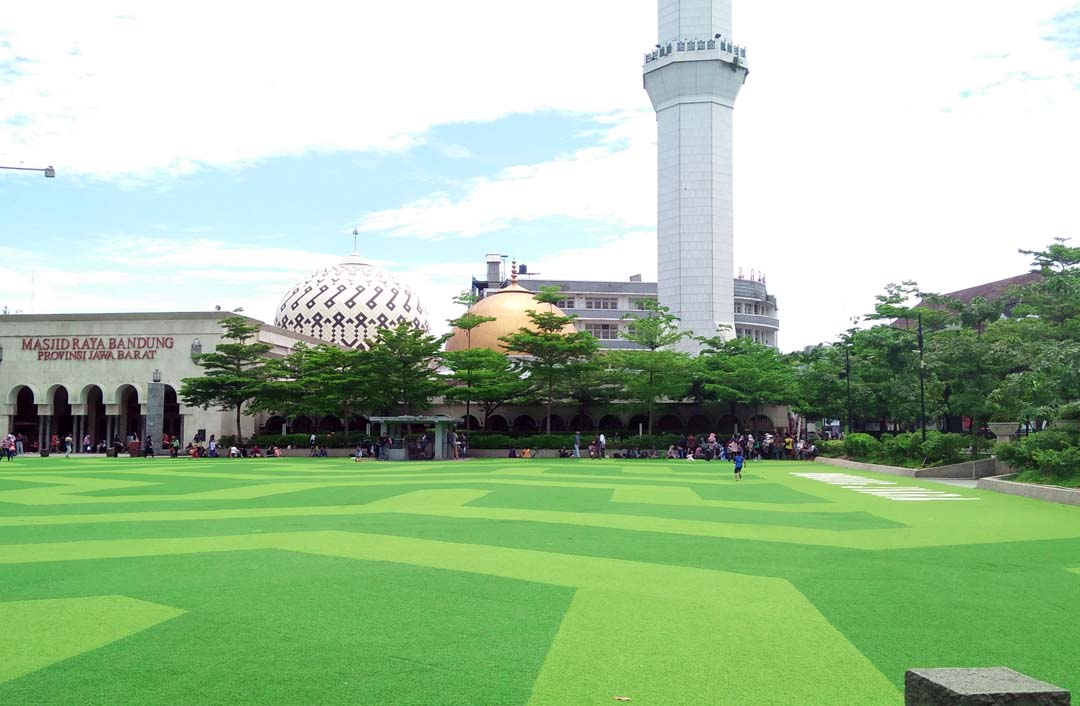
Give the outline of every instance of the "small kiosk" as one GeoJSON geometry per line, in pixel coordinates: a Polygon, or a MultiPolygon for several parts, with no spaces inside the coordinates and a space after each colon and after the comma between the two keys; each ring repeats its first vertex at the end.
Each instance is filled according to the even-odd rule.
{"type": "Polygon", "coordinates": [[[452,457],[449,448],[449,431],[455,426],[456,420],[445,415],[404,415],[400,416],[369,417],[368,434],[372,436],[387,433],[395,442],[395,446],[388,450],[390,460],[445,460],[452,457]],[[430,448],[425,444],[411,444],[405,439],[409,428],[414,425],[422,425],[426,427],[434,427],[434,437],[429,440],[430,448]],[[373,430],[377,424],[378,431],[373,430]]]}

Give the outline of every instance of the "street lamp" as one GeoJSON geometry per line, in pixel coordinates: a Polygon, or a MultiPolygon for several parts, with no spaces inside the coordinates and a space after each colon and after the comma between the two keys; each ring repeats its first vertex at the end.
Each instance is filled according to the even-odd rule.
{"type": "Polygon", "coordinates": [[[55,178],[56,174],[54,167],[50,165],[50,166],[43,168],[34,168],[26,167],[6,166],[0,165],[0,169],[16,170],[23,171],[34,171],[43,172],[46,178],[55,178]]]}

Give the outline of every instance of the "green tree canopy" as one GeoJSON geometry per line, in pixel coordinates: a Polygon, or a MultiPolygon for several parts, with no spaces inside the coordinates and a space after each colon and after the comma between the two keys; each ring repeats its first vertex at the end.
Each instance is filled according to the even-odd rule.
{"type": "Polygon", "coordinates": [[[380,329],[376,339],[369,349],[370,377],[373,385],[371,397],[374,407],[386,413],[408,414],[430,409],[432,398],[441,393],[445,387],[437,372],[440,349],[448,336],[433,336],[406,323],[402,323],[391,329],[380,329]]]}
{"type": "Polygon", "coordinates": [[[556,313],[555,304],[559,300],[561,287],[544,287],[534,296],[540,304],[549,306],[526,310],[533,326],[521,328],[516,332],[500,338],[510,353],[523,356],[521,365],[537,398],[544,401],[546,410],[546,432],[551,432],[551,414],[554,401],[566,395],[569,381],[576,373],[576,366],[592,357],[598,349],[598,343],[594,336],[586,332],[567,332],[566,329],[576,317],[556,313]]]}
{"type": "MultiPolygon", "coordinates": [[[[502,406],[515,403],[527,396],[530,389],[528,381],[522,379],[521,371],[502,353],[484,348],[458,350],[443,353],[444,364],[450,371],[446,378],[449,383],[443,395],[447,402],[477,403],[483,414],[482,428],[486,429],[490,416],[502,406]]],[[[470,409],[467,405],[466,415],[470,409]]]]}
{"type": "Polygon", "coordinates": [[[266,383],[271,372],[267,365],[266,355],[273,348],[267,343],[250,342],[260,329],[243,317],[228,317],[219,322],[224,329],[223,342],[217,344],[213,352],[200,354],[196,361],[204,370],[203,376],[183,379],[179,394],[185,404],[206,409],[216,407],[224,411],[234,411],[237,439],[242,438],[241,418],[243,405],[256,398],[266,383]]]}
{"type": "Polygon", "coordinates": [[[751,339],[743,337],[727,340],[720,337],[698,339],[706,346],[696,360],[705,391],[712,399],[728,403],[732,408],[739,403],[757,408],[764,404],[786,404],[795,400],[795,385],[793,369],[775,348],[755,342],[751,339]]]}

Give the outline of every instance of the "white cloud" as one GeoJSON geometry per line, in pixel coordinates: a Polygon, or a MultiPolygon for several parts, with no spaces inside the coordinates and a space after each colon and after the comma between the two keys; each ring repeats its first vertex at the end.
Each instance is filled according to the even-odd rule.
{"type": "Polygon", "coordinates": [[[516,224],[554,216],[605,222],[623,226],[647,225],[655,222],[655,157],[655,118],[651,112],[639,112],[603,118],[596,136],[599,144],[547,162],[509,167],[493,177],[475,178],[464,185],[465,194],[456,200],[442,191],[399,207],[367,214],[360,219],[360,230],[403,237],[436,238],[474,236],[511,227],[516,224]]]}
{"type": "MultiPolygon", "coordinates": [[[[655,130],[637,64],[655,36],[655,0],[519,3],[496,0],[334,3],[280,4],[110,2],[14,3],[0,21],[11,47],[0,47],[0,66],[24,55],[18,75],[0,75],[6,100],[0,106],[0,156],[98,176],[186,173],[206,165],[246,166],[268,156],[316,150],[391,150],[419,143],[432,126],[549,109],[602,116],[593,147],[510,169],[427,197],[366,216],[366,229],[429,239],[481,234],[552,216],[571,217],[629,232],[635,260],[655,266],[646,238],[655,218],[655,130]]],[[[736,2],[735,41],[749,45],[750,76],[736,110],[736,257],[739,264],[765,271],[780,300],[785,348],[826,339],[872,305],[872,297],[886,282],[913,277],[930,289],[949,290],[1018,273],[1027,265],[1016,248],[1042,245],[1057,235],[1080,237],[1075,211],[1080,159],[1080,67],[1073,43],[1043,39],[1065,31],[1046,24],[1076,0],[918,0],[890,5],[854,0],[736,2]]],[[[288,250],[230,250],[192,264],[268,273],[265,287],[295,276],[288,250]]],[[[466,285],[474,267],[463,263],[416,275],[433,278],[448,297],[466,285]]],[[[590,277],[620,279],[639,269],[607,247],[590,277]]],[[[579,258],[554,255],[541,265],[546,276],[570,277],[579,258]]],[[[188,297],[177,290],[140,296],[140,305],[161,296],[188,297]]]]}
{"type": "Polygon", "coordinates": [[[89,3],[68,0],[48,3],[14,3],[0,21],[10,47],[0,47],[0,67],[20,56],[19,74],[3,76],[5,100],[0,106],[0,154],[6,159],[52,162],[62,172],[104,176],[190,173],[203,165],[244,165],[263,157],[317,150],[396,150],[415,144],[431,126],[462,121],[486,121],[517,112],[544,110],[603,112],[638,100],[634,61],[650,38],[651,0],[549,0],[543,3],[508,3],[501,0],[436,1],[397,3],[313,1],[300,5],[271,2],[141,2],[110,0],[89,3]]]}

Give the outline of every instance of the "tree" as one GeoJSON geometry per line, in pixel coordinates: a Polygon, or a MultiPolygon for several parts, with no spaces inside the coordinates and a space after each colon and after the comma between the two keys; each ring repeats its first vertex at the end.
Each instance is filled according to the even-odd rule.
{"type": "Polygon", "coordinates": [[[761,404],[787,404],[795,398],[794,374],[792,369],[775,348],[755,342],[751,339],[743,337],[727,340],[720,337],[698,339],[705,347],[697,359],[698,372],[702,379],[704,390],[714,399],[729,404],[733,413],[736,405],[740,403],[751,406],[756,410],[761,404]]]}
{"type": "Polygon", "coordinates": [[[628,322],[625,330],[620,333],[623,338],[638,344],[647,350],[653,351],[674,345],[684,338],[692,337],[694,333],[679,329],[680,318],[671,312],[668,307],[660,305],[657,300],[644,299],[635,301],[644,315],[625,314],[622,319],[628,322]]]}
{"type": "Polygon", "coordinates": [[[844,419],[847,411],[847,365],[845,353],[846,342],[841,344],[816,347],[808,351],[791,353],[786,358],[793,369],[794,381],[794,398],[792,406],[797,413],[812,419],[844,419]]]}
{"type": "Polygon", "coordinates": [[[448,336],[433,336],[405,322],[392,329],[380,329],[369,351],[370,368],[373,387],[371,397],[374,406],[386,412],[410,413],[425,410],[431,407],[431,399],[445,389],[437,373],[437,363],[442,345],[448,336]]]}
{"type": "Polygon", "coordinates": [[[223,336],[224,342],[218,344],[213,352],[200,354],[195,361],[205,370],[202,377],[183,379],[179,393],[185,404],[204,408],[217,407],[226,412],[234,409],[237,439],[242,439],[241,418],[243,405],[256,398],[268,379],[269,373],[266,356],[273,346],[262,343],[247,343],[257,334],[259,327],[250,324],[244,317],[228,317],[219,322],[225,330],[223,336]]]}
{"type": "Polygon", "coordinates": [[[628,314],[622,318],[628,322],[627,328],[620,334],[623,338],[639,345],[644,349],[619,351],[611,354],[612,365],[619,370],[626,399],[644,404],[648,416],[648,433],[652,435],[655,407],[660,400],[682,400],[689,391],[692,377],[690,373],[690,359],[687,354],[663,349],[673,345],[693,334],[679,329],[680,318],[654,300],[640,300],[636,303],[645,314],[640,316],[628,314]]]}
{"type": "Polygon", "coordinates": [[[311,347],[299,342],[285,358],[267,360],[267,381],[259,387],[255,396],[249,403],[248,410],[253,411],[261,411],[279,414],[289,422],[302,415],[316,414],[315,396],[308,382],[311,347]]]}
{"type": "Polygon", "coordinates": [[[451,372],[445,378],[451,382],[445,390],[444,397],[449,402],[466,401],[469,414],[468,402],[475,402],[483,412],[482,429],[486,429],[491,414],[504,405],[514,403],[528,394],[530,383],[522,379],[520,370],[502,353],[483,348],[447,352],[443,354],[443,362],[451,372]]]}
{"type": "Polygon", "coordinates": [[[623,392],[623,376],[617,368],[613,367],[615,363],[610,354],[596,356],[575,364],[568,371],[566,397],[574,402],[578,415],[589,416],[591,410],[608,407],[621,397],[623,392]]]}
{"type": "Polygon", "coordinates": [[[345,349],[329,345],[319,345],[309,351],[309,361],[305,382],[311,401],[308,405],[318,414],[334,414],[342,420],[347,438],[351,418],[355,415],[367,412],[375,405],[379,393],[378,382],[380,371],[376,366],[372,351],[360,349],[345,349]]]}
{"type": "MultiPolygon", "coordinates": [[[[466,351],[472,351],[471,334],[472,330],[484,323],[495,321],[496,317],[478,315],[468,310],[478,300],[478,296],[467,291],[463,291],[454,298],[454,303],[466,306],[467,311],[457,318],[448,320],[451,327],[459,329],[465,333],[466,341],[466,351]]],[[[473,378],[469,366],[473,358],[467,355],[458,357],[458,363],[465,365],[454,369],[458,381],[464,384],[467,389],[473,385],[473,378]]],[[[466,413],[465,417],[467,430],[471,417],[471,410],[472,394],[465,394],[464,399],[466,406],[466,413]]],[[[485,412],[485,420],[489,416],[491,412],[485,412]]]]}
{"type": "Polygon", "coordinates": [[[533,387],[536,395],[546,403],[546,433],[551,433],[551,413],[554,400],[566,394],[567,383],[575,373],[576,365],[591,358],[599,348],[595,337],[586,332],[566,331],[576,317],[556,313],[555,305],[559,298],[560,287],[543,287],[534,297],[539,303],[548,305],[545,310],[526,310],[533,328],[522,327],[516,332],[500,338],[509,352],[524,356],[521,365],[533,387]]]}

